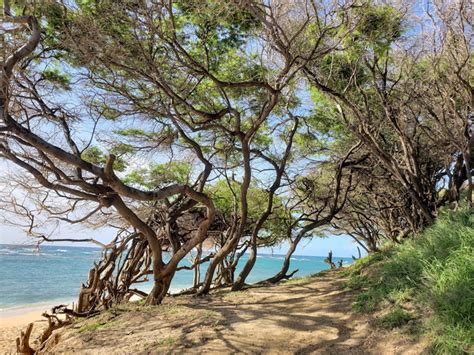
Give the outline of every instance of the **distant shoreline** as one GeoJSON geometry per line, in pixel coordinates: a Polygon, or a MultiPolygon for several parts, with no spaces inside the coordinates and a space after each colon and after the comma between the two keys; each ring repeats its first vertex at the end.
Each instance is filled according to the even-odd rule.
{"type": "MultiPolygon", "coordinates": [[[[68,245],[58,244],[50,242],[48,243],[46,242],[41,244],[40,248],[43,247],[56,247],[79,248],[85,248],[98,250],[99,251],[104,249],[96,246],[90,246],[85,244],[77,245],[68,245]]],[[[38,244],[24,244],[20,243],[16,244],[8,243],[1,243],[0,241],[0,246],[27,247],[36,248],[38,244]]],[[[316,257],[322,258],[326,258],[328,254],[324,255],[308,255],[292,254],[292,258],[316,257]]],[[[260,256],[286,257],[286,254],[270,253],[267,252],[263,253],[258,253],[259,257],[260,256]]],[[[341,256],[333,255],[333,258],[350,259],[353,257],[351,256],[341,256]]],[[[251,253],[247,252],[243,255],[251,253]]]]}
{"type": "Polygon", "coordinates": [[[73,302],[77,302],[77,300],[68,300],[68,301],[57,299],[58,300],[53,300],[35,303],[22,305],[20,304],[5,308],[0,309],[0,319],[19,316],[30,312],[34,312],[41,311],[41,313],[52,310],[50,309],[58,305],[63,304],[72,305],[73,302]]]}

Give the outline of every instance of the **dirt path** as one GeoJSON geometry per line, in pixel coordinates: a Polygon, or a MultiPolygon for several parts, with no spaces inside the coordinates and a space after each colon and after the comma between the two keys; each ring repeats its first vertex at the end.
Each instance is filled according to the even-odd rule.
{"type": "Polygon", "coordinates": [[[343,280],[329,272],[314,278],[270,287],[255,288],[236,293],[221,292],[205,298],[181,297],[172,299],[159,308],[128,306],[86,321],[79,322],[59,332],[54,340],[58,343],[49,348],[55,352],[104,353],[161,353],[165,352],[190,353],[304,353],[339,354],[420,354],[423,350],[423,343],[415,343],[395,332],[386,333],[374,330],[366,316],[354,312],[351,307],[352,295],[343,290],[343,280]]]}

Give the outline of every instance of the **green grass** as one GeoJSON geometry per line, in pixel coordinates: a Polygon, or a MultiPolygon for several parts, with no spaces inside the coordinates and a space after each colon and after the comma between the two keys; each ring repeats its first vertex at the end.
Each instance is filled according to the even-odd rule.
{"type": "Polygon", "coordinates": [[[377,320],[378,325],[384,328],[389,329],[397,328],[406,324],[413,319],[413,315],[408,312],[400,307],[401,306],[397,306],[390,310],[390,312],[383,316],[378,319],[377,320]]]}
{"type": "Polygon", "coordinates": [[[442,354],[460,354],[474,352],[474,209],[463,208],[457,211],[444,211],[435,224],[411,240],[401,245],[391,245],[380,252],[357,261],[354,266],[345,272],[349,279],[346,286],[360,291],[354,305],[357,310],[367,312],[379,310],[388,310],[385,316],[378,319],[376,323],[385,328],[399,327],[416,318],[423,322],[423,328],[432,339],[432,352],[442,354]],[[404,305],[409,305],[410,311],[406,311],[404,305]]]}
{"type": "Polygon", "coordinates": [[[96,322],[88,323],[80,327],[79,332],[79,333],[90,332],[97,330],[104,327],[107,323],[106,322],[98,321],[94,321],[96,322]]]}
{"type": "Polygon", "coordinates": [[[172,337],[166,337],[168,338],[164,338],[158,341],[157,344],[159,346],[168,346],[166,347],[173,346],[176,342],[176,338],[172,337]]]}
{"type": "Polygon", "coordinates": [[[309,282],[314,279],[314,278],[319,276],[319,273],[315,273],[305,276],[297,277],[293,277],[289,279],[283,281],[282,284],[302,284],[308,282],[309,282]]]}

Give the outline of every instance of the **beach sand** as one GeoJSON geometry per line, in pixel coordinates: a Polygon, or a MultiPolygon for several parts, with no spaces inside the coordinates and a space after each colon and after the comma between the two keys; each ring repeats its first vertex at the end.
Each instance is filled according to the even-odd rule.
{"type": "Polygon", "coordinates": [[[20,332],[25,330],[29,323],[33,323],[34,325],[31,339],[36,339],[47,326],[47,320],[41,315],[46,311],[50,311],[53,304],[47,305],[36,306],[0,311],[0,354],[12,354],[16,353],[16,347],[15,340],[20,334],[20,332]]]}

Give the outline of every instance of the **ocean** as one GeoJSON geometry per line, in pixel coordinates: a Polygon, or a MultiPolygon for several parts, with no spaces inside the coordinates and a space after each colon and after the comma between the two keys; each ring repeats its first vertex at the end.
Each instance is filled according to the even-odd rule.
{"type": "MultiPolygon", "coordinates": [[[[39,251],[30,246],[0,244],[0,312],[4,311],[44,305],[48,304],[76,302],[81,284],[87,280],[88,272],[94,262],[100,258],[101,250],[97,248],[81,247],[70,247],[50,245],[41,247],[39,251]]],[[[256,282],[272,276],[280,270],[284,257],[280,255],[274,255],[260,254],[247,282],[250,283],[256,282]]],[[[295,277],[309,275],[327,269],[328,265],[324,263],[325,257],[317,256],[294,256],[291,261],[290,270],[299,269],[295,277]]],[[[171,293],[192,286],[193,272],[189,270],[181,270],[175,276],[171,286],[171,293]]],[[[151,284],[142,284],[138,287],[146,291],[151,289],[151,284]]],[[[239,272],[246,260],[246,254],[241,260],[237,269],[239,272]]],[[[343,259],[345,264],[352,263],[352,258],[335,258],[335,260],[343,259]]],[[[189,265],[189,260],[183,260],[183,264],[189,265]]],[[[201,275],[206,271],[203,265],[201,275]]]]}

